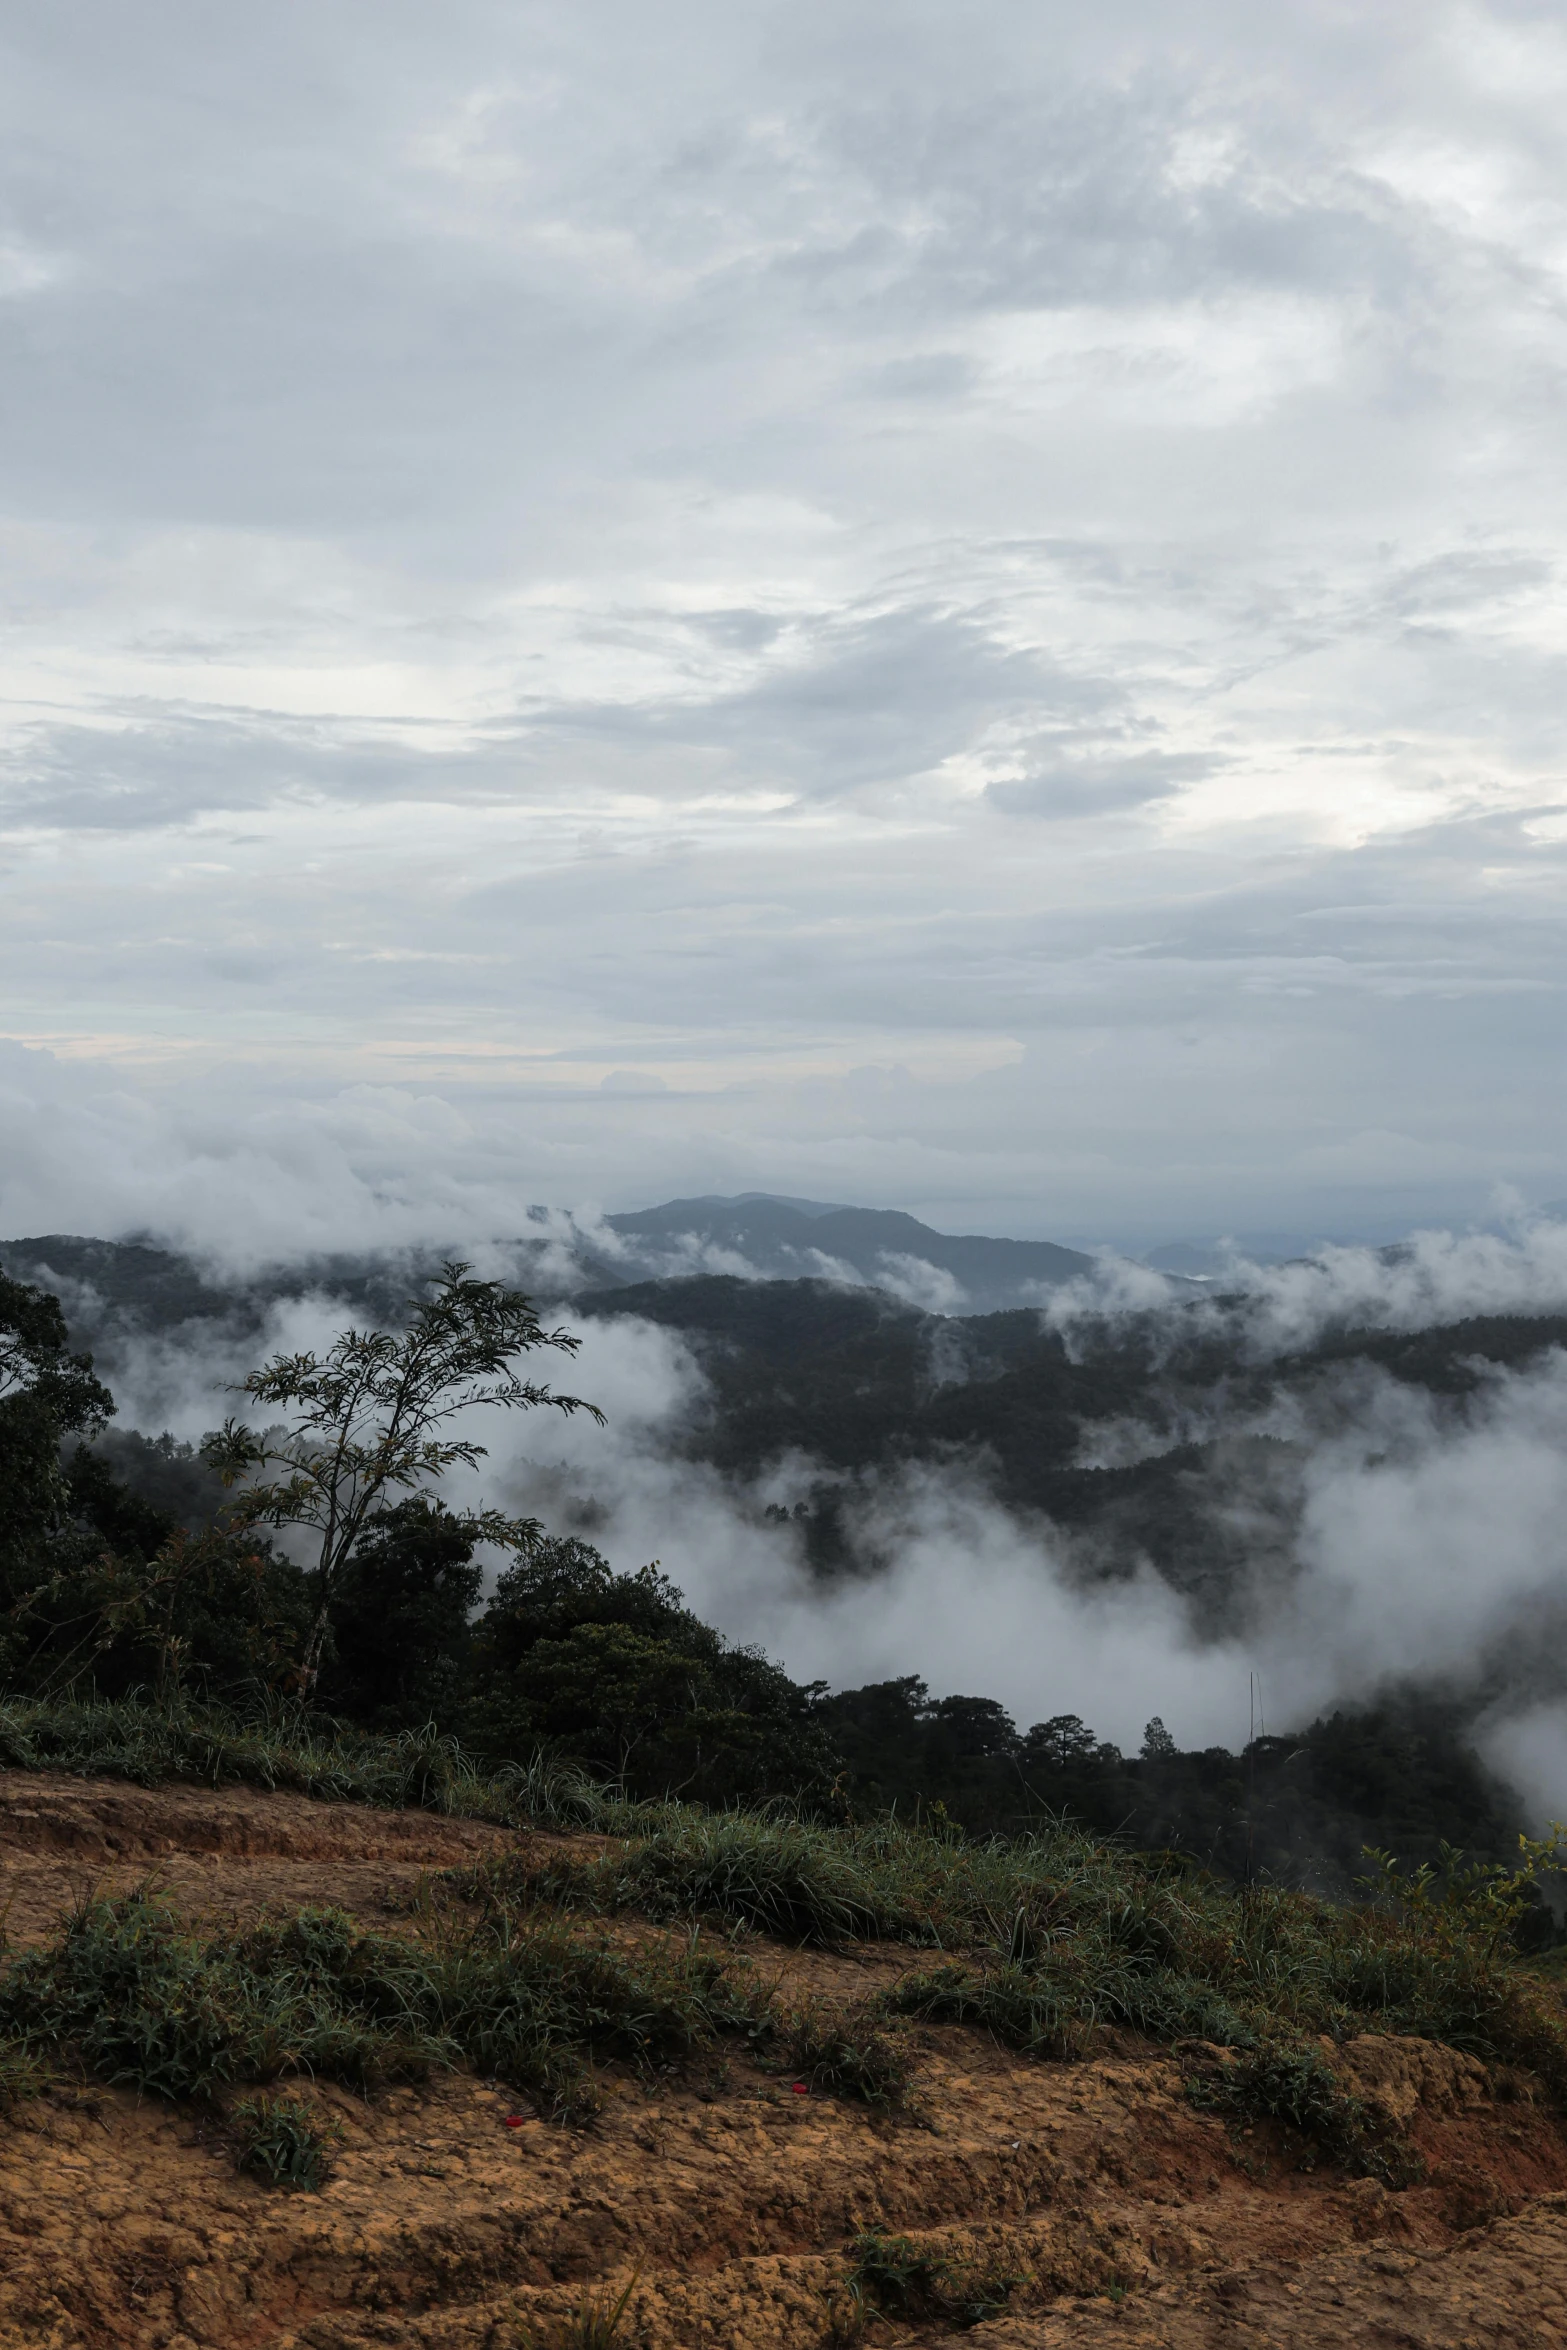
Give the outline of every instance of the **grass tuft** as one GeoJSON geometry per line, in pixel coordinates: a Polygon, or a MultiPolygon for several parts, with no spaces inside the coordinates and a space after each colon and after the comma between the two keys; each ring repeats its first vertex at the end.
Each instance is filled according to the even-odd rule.
{"type": "Polygon", "coordinates": [[[263,2094],[234,2103],[227,2116],[234,2139],[236,2167],[259,2176],[272,2186],[298,2191],[319,2192],[329,2175],[331,2148],[342,2138],[340,2125],[300,2098],[263,2094]]]}
{"type": "Polygon", "coordinates": [[[849,2098],[876,2108],[898,2108],[907,2102],[914,2074],[914,2061],[906,2030],[890,2017],[879,2000],[839,2008],[817,2000],[806,2000],[784,2011],[774,2024],[763,2060],[769,2069],[806,2082],[811,2088],[849,2098]]]}
{"type": "Polygon", "coordinates": [[[1371,2105],[1343,2083],[1319,2047],[1270,2045],[1190,2076],[1187,2097],[1201,2110],[1224,2113],[1251,2121],[1278,2119],[1300,2134],[1312,2148],[1349,2175],[1374,2177],[1391,2187],[1406,2187],[1424,2174],[1419,2158],[1384,2124],[1371,2105]]]}
{"type": "MultiPolygon", "coordinates": [[[[909,2237],[872,2230],[857,2235],[851,2247],[850,2305],[908,2323],[940,2321],[959,2328],[973,2327],[1001,2313],[1013,2293],[1027,2280],[1025,2275],[984,2261],[953,2260],[938,2247],[909,2237]]],[[[839,2317],[839,2331],[850,2331],[839,2317]]]]}
{"type": "Polygon", "coordinates": [[[464,2062],[530,2093],[561,2119],[583,2118],[597,2107],[594,2068],[614,2058],[645,2066],[673,2060],[709,2044],[718,2030],[753,2028],[759,2008],[750,1980],[706,1953],[627,1954],[584,1939],[553,1920],[487,1925],[435,1945],[361,1933],[341,1912],[311,1909],[239,1934],[200,1936],[185,1928],[167,1905],[145,1892],[84,1902],[56,1944],[21,1956],[0,1980],[0,2029],[32,2063],[67,2062],[103,2081],[175,2099],[204,2097],[233,2084],[308,2075],[368,2087],[464,2062]]]}
{"type": "Polygon", "coordinates": [[[567,2315],[547,2322],[542,2333],[525,2327],[520,2334],[521,2350],[612,2350],[618,2340],[628,2307],[641,2274],[637,2269],[617,2295],[608,2286],[583,2288],[577,2307],[567,2315]]]}

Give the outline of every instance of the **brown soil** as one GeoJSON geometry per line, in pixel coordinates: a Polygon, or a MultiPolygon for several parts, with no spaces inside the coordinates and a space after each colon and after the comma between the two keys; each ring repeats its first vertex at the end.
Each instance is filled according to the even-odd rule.
{"type": "MultiPolygon", "coordinates": [[[[968,2032],[924,2033],[916,2118],[880,2121],[832,2098],[798,2095],[740,2061],[657,2083],[619,2082],[592,2130],[570,2134],[528,2115],[499,2087],[459,2075],[366,2101],[332,2088],[313,2091],[343,2129],[334,2175],[320,2196],[276,2194],[236,2172],[218,2118],[101,2092],[55,2091],[0,2124],[0,2341],[67,2350],[342,2350],[514,2350],[606,2287],[637,2278],[618,2340],[628,2350],[810,2350],[853,2334],[845,2243],[868,2223],[932,2239],[954,2258],[1021,2278],[1005,2314],[964,2333],[871,2320],[865,2341],[969,2342],[977,2350],[1261,2350],[1261,2345],[1567,2345],[1567,2139],[1525,2082],[1423,2042],[1363,2039],[1343,2059],[1425,2158],[1424,2181],[1397,2194],[1300,2161],[1284,2133],[1239,2131],[1190,2107],[1170,2057],[1137,2047],[1074,2065],[1027,2065],[968,2032]]],[[[420,1874],[507,1844],[504,1831],[244,1791],[165,1790],[14,1774],[0,1776],[0,1858],[14,1931],[48,1932],[81,1883],[161,1882],[207,1916],[307,1900],[339,1902],[405,1931],[420,1874]]],[[[895,1962],[887,1953],[802,1963],[779,1951],[776,1964],[823,1990],[858,1992],[895,1962]]]]}

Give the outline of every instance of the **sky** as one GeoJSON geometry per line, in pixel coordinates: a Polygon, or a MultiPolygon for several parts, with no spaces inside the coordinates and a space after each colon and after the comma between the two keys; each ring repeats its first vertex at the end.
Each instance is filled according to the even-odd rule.
{"type": "Polygon", "coordinates": [[[1567,23],[1554,7],[951,0],[518,4],[12,0],[0,41],[0,1232],[149,1230],[254,1251],[511,1229],[527,1201],[626,1208],[675,1194],[755,1188],[910,1209],[942,1227],[1135,1244],[1266,1227],[1377,1235],[1567,1193],[1562,569],[1567,543],[1567,23]]]}

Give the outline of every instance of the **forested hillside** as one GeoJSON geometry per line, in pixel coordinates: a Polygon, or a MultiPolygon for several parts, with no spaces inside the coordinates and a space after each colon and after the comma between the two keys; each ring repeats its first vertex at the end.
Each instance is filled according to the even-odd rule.
{"type": "MultiPolygon", "coordinates": [[[[434,1726],[494,1761],[549,1743],[640,1791],[754,1800],[780,1794],[831,1814],[938,1812],[977,1831],[1009,1833],[1049,1813],[1193,1855],[1231,1875],[1345,1885],[1371,1843],[1430,1859],[1443,1842],[1495,1855],[1517,1830],[1517,1804],[1467,1743],[1482,1690],[1411,1685],[1234,1751],[1183,1752],[1155,1719],[1136,1753],[1124,1753],[1071,1713],[1020,1724],[986,1693],[930,1695],[937,1660],[911,1657],[904,1677],[854,1690],[808,1687],[704,1625],[681,1599],[678,1567],[617,1572],[580,1533],[532,1527],[497,1573],[479,1521],[452,1514],[433,1490],[389,1492],[366,1520],[328,1593],[312,1706],[380,1733],[434,1726]]],[[[1498,1316],[1405,1335],[1331,1330],[1306,1349],[1257,1359],[1207,1306],[1187,1334],[1150,1315],[1063,1332],[1032,1311],[944,1319],[864,1288],[708,1276],[580,1294],[577,1325],[629,1317],[681,1333],[705,1373],[704,1395],[675,1440],[738,1480],[786,1453],[815,1464],[810,1494],[789,1516],[823,1582],[866,1572],[853,1544],[852,1505],[860,1480],[899,1461],[965,1462],[1013,1506],[1091,1540],[1080,1571],[1111,1576],[1146,1558],[1216,1626],[1234,1605],[1261,1518],[1292,1509],[1301,1446],[1243,1429],[1270,1398],[1328,1394],[1349,1363],[1447,1398],[1564,1340],[1567,1322],[1498,1316]],[[1093,1465],[1096,1442],[1135,1422],[1148,1456],[1093,1465]],[[1231,1501],[1243,1466],[1252,1496],[1249,1519],[1231,1501]]],[[[221,1323],[233,1335],[259,1328],[282,1283],[221,1285],[164,1251],[80,1240],[10,1247],[12,1263],[51,1260],[67,1311],[42,1287],[6,1282],[12,1390],[1,1402],[5,1671],[18,1691],[120,1698],[146,1690],[241,1708],[298,1693],[313,1604],[306,1573],[259,1519],[238,1527],[209,1449],[115,1424],[112,1401],[78,1343],[93,1334],[110,1362],[136,1336],[221,1323]]],[[[407,1322],[408,1276],[383,1264],[335,1269],[343,1312],[407,1322]]]]}

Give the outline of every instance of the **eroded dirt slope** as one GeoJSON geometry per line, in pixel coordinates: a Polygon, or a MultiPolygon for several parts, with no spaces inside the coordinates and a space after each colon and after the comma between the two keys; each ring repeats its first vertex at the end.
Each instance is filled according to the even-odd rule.
{"type": "MultiPolygon", "coordinates": [[[[331,2087],[314,2091],[343,2130],[334,2176],[320,2196],[279,2195],[236,2173],[219,2118],[94,2091],[55,2092],[0,2125],[0,2340],[78,2350],[348,2350],[377,2343],[446,2350],[509,2350],[574,2307],[582,2291],[638,2274],[619,2339],[631,2350],[812,2350],[852,2329],[844,2246],[861,2226],[902,2230],[1022,2280],[1005,2313],[961,2335],[934,2324],[924,2338],[1008,2350],[1345,2344],[1567,2345],[1567,2141],[1525,2083],[1421,2042],[1354,2042],[1346,2062],[1425,2158],[1422,2183],[1398,2193],[1298,2163],[1285,2135],[1237,2131],[1191,2107],[1169,2056],[1137,2047],[1077,2065],[1025,2065],[975,2035],[943,2028],[922,2035],[919,2113],[889,2121],[767,2077],[738,2058],[652,2083],[621,2079],[592,2129],[572,2134],[542,2121],[499,2085],[456,2075],[366,2101],[331,2087]]],[[[154,1869],[181,1901],[210,1915],[310,1900],[343,1903],[406,1932],[420,1875],[506,1843],[503,1831],[243,1791],[166,1790],[10,1774],[0,1779],[0,1857],[16,1931],[48,1932],[81,1882],[138,1883],[154,1869]]],[[[764,1964],[851,1995],[902,1961],[887,1952],[828,1959],[757,1950],[764,1964]]],[[[867,2341],[911,2337],[875,2319],[867,2341]]]]}

